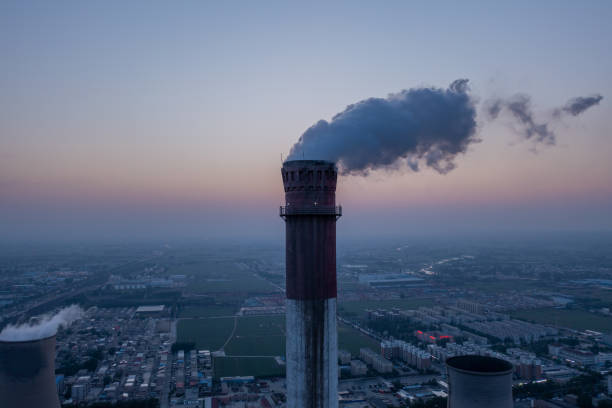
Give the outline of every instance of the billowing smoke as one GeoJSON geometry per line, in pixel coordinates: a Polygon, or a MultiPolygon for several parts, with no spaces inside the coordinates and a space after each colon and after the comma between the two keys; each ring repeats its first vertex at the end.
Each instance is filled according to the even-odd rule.
{"type": "MultiPolygon", "coordinates": [[[[460,79],[453,82],[447,89],[433,88],[414,88],[390,95],[386,98],[370,98],[348,106],[329,121],[321,120],[305,131],[291,149],[288,160],[311,159],[329,160],[337,163],[342,173],[363,174],[380,168],[395,169],[408,165],[414,172],[424,165],[444,174],[455,168],[455,158],[466,151],[471,144],[478,142],[475,101],[469,93],[468,79],[460,79]]],[[[540,144],[555,145],[555,135],[551,127],[551,121],[558,120],[565,115],[577,116],[603,99],[601,95],[573,98],[564,106],[553,111],[552,119],[545,121],[537,120],[531,107],[531,98],[527,95],[519,94],[506,99],[498,98],[485,103],[486,119],[493,120],[505,114],[518,123],[518,130],[524,138],[540,144]]]]}
{"type": "Polygon", "coordinates": [[[543,121],[539,123],[536,120],[531,107],[531,100],[529,96],[524,94],[518,94],[506,99],[499,98],[488,101],[485,105],[485,109],[491,119],[495,119],[504,111],[508,112],[512,118],[518,122],[520,128],[520,132],[526,139],[530,139],[536,142],[552,145],[556,143],[556,137],[554,133],[550,128],[551,122],[558,120],[565,115],[577,116],[593,106],[598,104],[603,99],[603,95],[596,95],[588,97],[577,97],[570,100],[562,107],[554,109],[552,119],[548,122],[543,121]]]}
{"type": "Polygon", "coordinates": [[[77,305],[72,305],[61,310],[55,314],[43,316],[40,320],[32,324],[14,325],[7,325],[0,333],[0,341],[26,341],[42,339],[54,335],[60,327],[66,327],[76,320],[83,316],[83,310],[77,305]]]}
{"type": "Polygon", "coordinates": [[[306,131],[290,151],[289,160],[305,159],[322,159],[337,162],[343,173],[365,174],[370,170],[394,166],[403,161],[417,172],[421,162],[441,173],[446,173],[455,167],[454,158],[461,153],[465,153],[470,144],[479,141],[476,137],[476,112],[474,102],[468,93],[467,80],[461,79],[453,82],[448,89],[432,88],[419,88],[402,91],[384,98],[370,98],[348,106],[329,121],[321,120],[306,131]]]}

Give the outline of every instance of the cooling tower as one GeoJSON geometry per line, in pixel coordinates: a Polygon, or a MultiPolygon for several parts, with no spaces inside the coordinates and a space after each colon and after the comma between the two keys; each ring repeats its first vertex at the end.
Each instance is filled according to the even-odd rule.
{"type": "Polygon", "coordinates": [[[280,208],[280,214],[286,221],[286,351],[287,407],[292,408],[338,408],[337,388],[338,384],[336,306],[336,220],[341,214],[341,208],[335,205],[337,170],[335,164],[327,161],[298,160],[284,162],[282,172],[285,194],[285,206],[280,208]]]}
{"type": "Polygon", "coordinates": [[[451,357],[446,361],[449,383],[448,408],[513,408],[512,387],[512,379],[513,367],[511,363],[497,358],[474,355],[451,357]]]}
{"type": "Polygon", "coordinates": [[[28,341],[0,341],[0,407],[5,408],[60,408],[55,382],[55,348],[56,342],[55,335],[43,339],[28,341]]]}

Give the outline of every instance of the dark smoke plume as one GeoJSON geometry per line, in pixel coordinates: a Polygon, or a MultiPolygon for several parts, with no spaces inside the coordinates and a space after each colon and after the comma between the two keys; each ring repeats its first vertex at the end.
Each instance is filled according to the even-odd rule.
{"type": "Polygon", "coordinates": [[[423,163],[441,173],[447,173],[455,167],[454,159],[458,155],[465,152],[470,144],[479,141],[476,137],[476,112],[473,100],[468,92],[467,79],[460,79],[453,82],[448,89],[432,88],[418,88],[402,91],[384,98],[370,98],[348,106],[329,121],[321,120],[306,131],[290,151],[289,160],[308,159],[322,159],[337,162],[343,173],[366,174],[371,170],[399,165],[403,161],[415,171],[419,171],[419,165],[423,163]]]}
{"type": "MultiPolygon", "coordinates": [[[[475,102],[469,93],[468,79],[457,79],[447,89],[433,88],[416,88],[402,91],[384,98],[370,98],[348,106],[329,121],[321,120],[304,132],[298,141],[292,146],[288,160],[311,159],[321,159],[336,162],[342,173],[365,174],[372,170],[383,168],[399,168],[406,164],[414,171],[418,171],[420,165],[428,166],[443,174],[455,168],[455,157],[466,152],[470,144],[478,142],[475,102]]],[[[551,121],[537,121],[532,110],[530,97],[522,93],[509,98],[496,98],[485,103],[485,111],[489,119],[493,120],[505,113],[518,123],[520,132],[525,139],[538,143],[555,145],[555,133],[550,128],[551,122],[565,115],[577,116],[603,99],[601,95],[573,98],[562,107],[554,110],[551,121]]]]}
{"type": "Polygon", "coordinates": [[[559,117],[563,114],[568,114],[573,116],[577,116],[589,108],[593,106],[598,104],[603,99],[603,95],[597,94],[592,96],[586,97],[577,97],[572,99],[566,103],[566,105],[561,108],[555,110],[554,113],[555,117],[559,117]]]}
{"type": "MultiPolygon", "coordinates": [[[[549,129],[550,123],[543,122],[537,124],[532,109],[529,95],[518,94],[505,100],[500,98],[488,101],[486,104],[485,109],[491,119],[496,119],[503,110],[507,111],[522,127],[521,132],[524,137],[545,144],[554,145],[557,140],[553,131],[549,129]]],[[[565,115],[577,116],[593,106],[598,104],[604,97],[598,94],[590,97],[577,97],[570,100],[562,107],[553,110],[553,117],[551,121],[558,120],[565,115]]]]}
{"type": "Polygon", "coordinates": [[[497,99],[487,102],[485,109],[491,119],[496,119],[504,109],[511,114],[511,116],[519,122],[523,128],[522,133],[526,139],[530,139],[534,138],[535,141],[547,144],[555,144],[555,135],[548,127],[548,123],[536,123],[531,107],[530,97],[523,94],[518,94],[509,99],[497,99]]]}

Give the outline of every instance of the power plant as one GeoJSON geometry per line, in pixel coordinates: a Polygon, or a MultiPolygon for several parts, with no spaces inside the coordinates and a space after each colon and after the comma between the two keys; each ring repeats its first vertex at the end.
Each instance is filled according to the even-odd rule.
{"type": "Polygon", "coordinates": [[[280,215],[286,222],[286,370],[287,406],[291,408],[338,408],[338,393],[336,299],[337,295],[336,276],[336,221],[341,215],[341,207],[336,207],[335,198],[337,168],[333,162],[315,160],[294,160],[283,162],[282,175],[285,193],[285,206],[280,207],[280,215]]]}
{"type": "Polygon", "coordinates": [[[56,339],[54,335],[43,339],[24,341],[0,341],[0,400],[2,408],[56,408],[60,407],[55,381],[55,351],[56,339]]]}
{"type": "Polygon", "coordinates": [[[513,366],[510,362],[492,357],[476,355],[465,355],[450,358],[446,360],[449,390],[447,408],[513,408],[512,385],[513,366]]]}

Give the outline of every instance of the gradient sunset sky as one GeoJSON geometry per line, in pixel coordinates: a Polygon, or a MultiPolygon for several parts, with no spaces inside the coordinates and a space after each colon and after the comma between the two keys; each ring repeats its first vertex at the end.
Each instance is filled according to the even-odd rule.
{"type": "Polygon", "coordinates": [[[366,178],[354,176],[340,178],[337,198],[346,213],[338,225],[339,236],[436,234],[474,232],[612,230],[612,47],[612,1],[415,2],[289,2],[5,1],[0,3],[0,240],[188,238],[241,237],[282,237],[283,225],[277,214],[283,195],[280,173],[281,158],[305,130],[320,119],[327,120],[353,102],[419,86],[447,87],[456,78],[469,78],[473,95],[479,100],[522,92],[532,96],[534,111],[543,120],[572,97],[602,93],[603,101],[577,118],[567,118],[553,126],[558,138],[555,146],[535,146],[522,140],[505,121],[479,122],[479,142],[456,160],[457,169],[444,176],[427,169],[417,172],[377,172],[366,178]]]}

